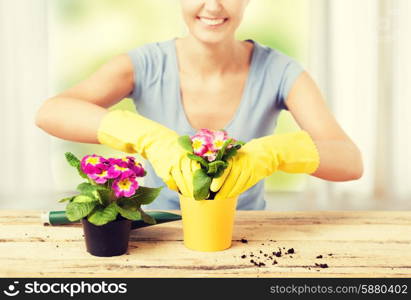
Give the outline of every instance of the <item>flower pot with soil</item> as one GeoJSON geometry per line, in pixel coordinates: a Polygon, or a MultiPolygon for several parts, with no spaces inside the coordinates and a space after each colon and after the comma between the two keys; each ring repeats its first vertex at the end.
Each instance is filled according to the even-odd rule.
{"type": "Polygon", "coordinates": [[[76,168],[81,177],[87,180],[76,187],[80,194],[62,199],[58,202],[68,202],[66,209],[67,218],[71,221],[82,221],[87,251],[92,255],[105,257],[121,255],[127,252],[131,222],[140,219],[149,224],[155,224],[156,220],[142,210],[141,205],[149,204],[156,199],[162,188],[151,188],[140,186],[136,177],[144,177],[146,172],[140,163],[136,162],[134,157],[129,156],[122,158],[106,158],[94,154],[84,156],[81,161],[71,153],[65,153],[66,158],[70,165],[76,168]]]}
{"type": "Polygon", "coordinates": [[[182,216],[184,241],[184,245],[189,249],[201,251],[220,251],[228,248],[231,246],[234,221],[238,196],[225,199],[214,200],[214,197],[217,193],[212,186],[213,179],[221,177],[228,166],[230,158],[234,156],[244,143],[228,137],[225,130],[215,130],[202,129],[193,136],[181,136],[178,141],[182,147],[189,152],[187,157],[200,163],[201,168],[195,171],[193,175],[193,197],[179,194],[180,205],[182,216]]]}
{"type": "Polygon", "coordinates": [[[220,199],[216,201],[212,200],[196,200],[190,197],[186,197],[180,194],[179,195],[182,218],[184,241],[184,245],[190,249],[200,251],[220,251],[231,247],[234,221],[238,196],[226,199],[220,199]]]}

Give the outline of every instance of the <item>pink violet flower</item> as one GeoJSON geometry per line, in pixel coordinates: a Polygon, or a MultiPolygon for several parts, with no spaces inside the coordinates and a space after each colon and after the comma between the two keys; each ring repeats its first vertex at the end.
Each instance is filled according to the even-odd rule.
{"type": "Polygon", "coordinates": [[[108,170],[102,170],[101,173],[88,174],[90,175],[87,175],[97,183],[99,184],[103,184],[107,182],[108,178],[109,180],[110,178],[108,174],[108,170]]]}
{"type": "Polygon", "coordinates": [[[129,168],[134,172],[137,177],[144,177],[146,175],[146,171],[145,170],[140,162],[136,162],[134,161],[131,165],[131,162],[129,168]]]}
{"type": "Polygon", "coordinates": [[[224,143],[228,138],[226,130],[218,130],[200,129],[195,135],[191,137],[193,150],[194,154],[205,158],[210,162],[215,160],[218,152],[222,147],[224,143]]]}
{"type": "Polygon", "coordinates": [[[117,198],[124,197],[130,197],[134,195],[136,190],[138,189],[139,185],[134,176],[131,177],[119,178],[118,178],[114,180],[112,187],[114,191],[117,198]]]}
{"type": "Polygon", "coordinates": [[[212,146],[212,150],[216,152],[221,149],[224,143],[227,139],[227,133],[224,131],[215,131],[213,137],[212,146]]]}
{"type": "Polygon", "coordinates": [[[135,157],[131,156],[128,156],[124,159],[123,160],[127,162],[127,166],[134,172],[137,177],[144,177],[146,174],[146,172],[143,167],[141,163],[136,161],[135,157]]]}
{"type": "Polygon", "coordinates": [[[122,164],[122,162],[120,161],[113,164],[112,164],[108,170],[108,174],[109,178],[116,178],[120,177],[122,179],[132,176],[135,176],[134,172],[126,165],[122,164]]]}
{"type": "Polygon", "coordinates": [[[206,135],[201,135],[197,134],[192,137],[191,136],[193,150],[194,154],[201,156],[203,156],[208,150],[208,146],[211,145],[212,141],[212,139],[211,137],[206,135]]]}
{"type": "Polygon", "coordinates": [[[97,173],[101,173],[101,170],[103,170],[107,169],[106,159],[98,155],[95,154],[91,155],[85,155],[81,161],[81,167],[82,171],[88,175],[97,173]]]}
{"type": "Polygon", "coordinates": [[[110,166],[109,176],[112,178],[117,178],[121,174],[123,178],[125,177],[132,176],[143,177],[147,174],[145,170],[140,162],[136,162],[135,158],[131,156],[127,156],[119,159],[114,158],[110,158],[111,168],[110,166]],[[127,170],[128,169],[133,172],[132,173],[127,170]]]}
{"type": "Polygon", "coordinates": [[[81,168],[85,174],[97,184],[103,184],[110,182],[111,189],[114,191],[117,198],[122,197],[129,197],[135,194],[135,191],[139,188],[139,184],[135,177],[145,177],[146,172],[141,163],[136,161],[135,157],[130,156],[119,158],[107,158],[94,154],[92,155],[87,155],[83,157],[80,163],[81,168]],[[113,179],[113,181],[108,181],[113,179]]]}
{"type": "Polygon", "coordinates": [[[217,153],[217,152],[211,150],[213,149],[208,149],[206,153],[204,153],[203,157],[204,157],[210,162],[214,161],[216,159],[217,153]]]}
{"type": "Polygon", "coordinates": [[[203,128],[199,130],[196,134],[198,135],[209,136],[211,138],[213,138],[214,132],[215,131],[205,128],[203,128]]]}
{"type": "Polygon", "coordinates": [[[123,167],[127,167],[128,163],[128,160],[124,158],[110,158],[108,159],[110,166],[117,165],[123,167]]]}

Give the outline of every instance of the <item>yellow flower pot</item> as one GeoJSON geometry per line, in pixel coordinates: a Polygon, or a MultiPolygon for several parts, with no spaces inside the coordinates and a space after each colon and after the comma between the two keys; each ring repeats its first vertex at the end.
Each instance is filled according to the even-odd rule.
{"type": "Polygon", "coordinates": [[[226,199],[214,200],[199,200],[179,194],[181,212],[182,216],[184,240],[184,245],[190,249],[200,251],[220,251],[229,248],[232,242],[232,235],[237,202],[238,196],[226,199]]]}

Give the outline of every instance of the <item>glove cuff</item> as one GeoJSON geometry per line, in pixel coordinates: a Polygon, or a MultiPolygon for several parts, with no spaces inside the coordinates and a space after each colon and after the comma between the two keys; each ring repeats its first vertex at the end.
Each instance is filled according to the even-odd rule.
{"type": "Polygon", "coordinates": [[[148,159],[147,151],[152,147],[161,147],[156,143],[163,143],[170,139],[175,139],[179,136],[174,131],[160,124],[131,111],[121,110],[114,110],[108,112],[101,121],[97,133],[97,138],[100,143],[121,151],[129,153],[139,153],[143,158],[148,159]]]}
{"type": "Polygon", "coordinates": [[[296,132],[272,135],[271,137],[272,141],[271,145],[278,162],[278,169],[288,173],[304,173],[309,174],[313,173],[318,169],[320,161],[319,153],[317,147],[309,134],[305,131],[301,130],[296,132]]]}

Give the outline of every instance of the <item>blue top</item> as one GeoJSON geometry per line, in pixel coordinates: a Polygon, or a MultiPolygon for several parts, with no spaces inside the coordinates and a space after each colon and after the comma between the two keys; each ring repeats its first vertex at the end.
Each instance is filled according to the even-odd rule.
{"type": "MultiPolygon", "coordinates": [[[[276,50],[260,44],[252,40],[246,40],[254,44],[248,77],[241,101],[233,118],[224,128],[230,137],[247,142],[252,139],[272,134],[276,125],[278,116],[282,108],[288,110],[284,102],[295,80],[303,70],[300,64],[288,56],[276,50]]],[[[194,135],[196,131],[187,120],[181,99],[178,64],[175,38],[167,41],[146,44],[131,50],[128,53],[134,65],[135,79],[136,79],[134,89],[128,97],[132,98],[137,110],[140,114],[165,126],[175,131],[180,135],[194,135]]],[[[156,174],[149,162],[145,160],[146,175],[144,185],[150,187],[165,186],[156,200],[144,208],[153,209],[180,209],[177,191],[170,190],[156,174]]],[[[237,210],[264,210],[266,205],[264,198],[264,180],[262,180],[239,196],[237,210]]]]}

